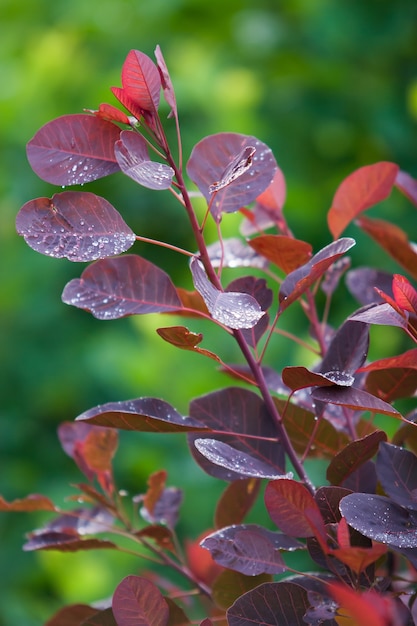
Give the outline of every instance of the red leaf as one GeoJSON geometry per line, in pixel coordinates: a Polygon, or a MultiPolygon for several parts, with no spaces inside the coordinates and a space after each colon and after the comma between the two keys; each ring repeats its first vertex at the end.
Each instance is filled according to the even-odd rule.
{"type": "Polygon", "coordinates": [[[380,162],[375,164],[359,168],[347,177],[338,188],[333,199],[332,206],[328,213],[328,225],[333,236],[336,240],[351,221],[360,213],[388,197],[395,182],[399,168],[396,164],[388,162],[380,162]]]}
{"type": "Polygon", "coordinates": [[[210,358],[218,362],[221,362],[220,358],[214,353],[202,348],[197,348],[198,344],[202,341],[203,337],[202,333],[194,333],[188,330],[188,328],[181,326],[173,326],[175,327],[159,328],[156,331],[164,340],[181,349],[193,351],[210,358]]]}
{"type": "Polygon", "coordinates": [[[182,307],[174,286],[170,278],[166,273],[150,262],[136,255],[125,255],[118,257],[105,259],[97,261],[86,268],[79,279],[73,279],[66,286],[62,295],[63,302],[91,312],[97,319],[116,319],[130,315],[172,311],[182,307]]]}
{"type": "Polygon", "coordinates": [[[54,511],[56,510],[55,506],[50,499],[45,496],[37,494],[32,494],[22,499],[17,499],[11,502],[8,502],[0,495],[0,510],[3,511],[28,512],[37,511],[54,511]]]}
{"type": "Polygon", "coordinates": [[[131,575],[123,579],[116,589],[113,596],[112,605],[114,616],[118,626],[166,626],[169,615],[169,609],[165,600],[157,587],[152,583],[144,578],[131,575]]]}
{"type": "Polygon", "coordinates": [[[398,368],[396,367],[373,371],[369,373],[366,379],[366,390],[386,402],[392,403],[395,399],[402,398],[413,397],[417,389],[417,373],[416,368],[398,368]]]}
{"type": "Polygon", "coordinates": [[[371,219],[363,216],[357,221],[358,225],[380,245],[396,261],[407,270],[410,275],[417,280],[417,252],[413,243],[410,242],[406,233],[397,226],[383,220],[377,219],[371,219]]]}
{"type": "Polygon", "coordinates": [[[368,460],[369,460],[377,453],[380,442],[387,440],[386,434],[382,431],[376,431],[363,438],[350,443],[334,457],[327,469],[326,477],[331,484],[335,485],[339,485],[355,471],[368,460]]]}
{"type": "Polygon", "coordinates": [[[145,54],[137,50],[131,50],[128,54],[123,65],[122,72],[122,85],[127,95],[137,106],[146,111],[154,112],[158,109],[160,96],[161,81],[158,69],[152,60],[145,54]]]}
{"type": "Polygon", "coordinates": [[[162,190],[167,189],[171,186],[174,170],[168,165],[150,160],[148,154],[147,145],[143,137],[134,131],[130,130],[121,131],[120,138],[115,144],[115,156],[122,171],[140,185],[155,190],[162,190]]]}
{"type": "Polygon", "coordinates": [[[417,369],[417,348],[405,352],[397,356],[381,359],[362,367],[357,371],[361,372],[367,372],[395,368],[406,368],[417,369]]]}
{"type": "Polygon", "coordinates": [[[236,133],[220,133],[206,137],[196,144],[187,163],[187,172],[189,176],[196,184],[208,202],[212,200],[211,205],[211,211],[215,219],[219,221],[222,212],[230,213],[255,200],[259,194],[269,186],[275,174],[277,166],[271,151],[266,145],[254,137],[236,133]],[[225,171],[239,154],[247,147],[252,147],[256,149],[251,166],[231,184],[219,190],[213,200],[211,196],[210,186],[217,181],[221,181],[225,171]]]}
{"type": "Polygon", "coordinates": [[[389,626],[393,624],[399,624],[403,623],[394,600],[388,596],[383,596],[372,589],[361,593],[339,583],[331,583],[327,586],[331,594],[339,604],[341,608],[340,612],[344,615],[348,614],[347,619],[356,626],[389,626]]]}
{"type": "Polygon", "coordinates": [[[98,110],[83,109],[101,119],[113,122],[124,123],[122,124],[130,125],[131,121],[127,115],[119,109],[112,105],[105,103],[101,103],[98,110]]]}
{"type": "Polygon", "coordinates": [[[112,87],[111,90],[114,95],[119,101],[132,115],[135,123],[143,116],[144,112],[127,94],[125,90],[121,88],[117,87],[112,87]]]}
{"type": "Polygon", "coordinates": [[[186,540],[185,547],[188,565],[190,569],[197,579],[210,586],[222,570],[222,569],[214,560],[210,552],[202,547],[201,544],[205,537],[210,534],[211,530],[208,530],[203,533],[194,541],[186,540]]]}
{"type": "Polygon", "coordinates": [[[417,314],[417,292],[408,280],[403,276],[399,274],[394,274],[392,287],[395,300],[402,310],[417,314]]]}
{"type": "Polygon", "coordinates": [[[242,522],[248,512],[252,507],[259,493],[261,481],[252,478],[235,481],[229,484],[218,501],[215,513],[215,522],[216,528],[220,528],[234,524],[238,524],[242,522]]]}
{"type": "Polygon", "coordinates": [[[252,239],[247,243],[259,254],[265,257],[280,268],[287,274],[308,262],[311,257],[312,248],[310,244],[290,237],[279,235],[262,235],[252,239]]]}
{"type": "Polygon", "coordinates": [[[120,254],[130,248],[136,240],[136,236],[113,206],[103,198],[88,192],[69,191],[54,195],[52,199],[46,198],[37,198],[26,203],[20,210],[16,219],[16,229],[30,247],[40,253],[57,258],[64,257],[71,261],[83,262],[120,254]]]}
{"type": "Polygon", "coordinates": [[[281,170],[278,168],[269,186],[257,197],[256,202],[264,208],[271,212],[280,213],[284,204],[286,196],[286,188],[285,179],[281,170]]]}
{"type": "Polygon", "coordinates": [[[119,170],[119,166],[114,155],[114,144],[119,139],[120,128],[108,121],[86,114],[76,114],[63,116],[49,122],[41,128],[29,142],[27,146],[27,156],[30,164],[35,173],[45,181],[55,185],[73,185],[87,183],[108,175],[119,170]]]}
{"type": "Polygon", "coordinates": [[[79,626],[89,617],[97,613],[97,609],[87,605],[81,604],[76,604],[74,605],[67,606],[61,609],[45,623],[45,626],[79,626]]]}
{"type": "Polygon", "coordinates": [[[288,366],[283,369],[282,374],[282,379],[285,385],[289,387],[292,391],[296,391],[300,389],[317,386],[335,386],[335,381],[320,373],[312,372],[303,366],[288,366]]]}
{"type": "Polygon", "coordinates": [[[316,254],[305,264],[287,275],[281,286],[279,294],[281,312],[287,308],[290,304],[296,300],[319,278],[324,274],[329,267],[355,244],[354,240],[350,238],[343,238],[332,243],[325,247],[316,254]]]}
{"type": "Polygon", "coordinates": [[[282,532],[292,537],[308,537],[315,536],[321,539],[326,537],[326,533],[319,508],[310,492],[300,483],[293,480],[287,480],[275,480],[268,483],[265,493],[265,505],[272,520],[282,532]]]}

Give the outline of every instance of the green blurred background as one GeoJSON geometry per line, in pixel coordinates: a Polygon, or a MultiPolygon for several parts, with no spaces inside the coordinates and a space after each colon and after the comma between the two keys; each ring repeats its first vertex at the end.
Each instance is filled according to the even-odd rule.
{"type": "MultiPolygon", "coordinates": [[[[83,266],[37,255],[15,234],[14,221],[18,209],[33,197],[53,195],[57,190],[37,178],[26,162],[25,144],[43,124],[55,117],[97,107],[102,102],[116,103],[108,88],[120,84],[120,69],[127,52],[134,47],[152,56],[156,45],[160,44],[175,84],[186,156],[200,137],[224,130],[256,135],[272,148],[289,186],[286,213],[295,233],[318,247],[330,241],[325,216],[338,183],[356,167],[380,160],[391,160],[416,177],[417,65],[417,4],[415,0],[256,0],[193,0],[53,0],[2,0],[0,7],[0,151],[1,322],[0,493],[9,500],[34,492],[45,493],[61,502],[74,491],[67,485],[81,480],[79,472],[61,450],[55,433],[58,424],[101,402],[159,395],[186,413],[189,399],[229,382],[208,361],[174,349],[157,338],[154,328],[171,323],[155,316],[104,323],[61,303],[60,294],[66,282],[81,273],[83,266]]],[[[58,553],[28,554],[21,551],[24,535],[45,517],[0,514],[0,626],[39,626],[63,603],[94,600],[108,596],[122,576],[140,571],[134,559],[101,553],[62,555],[58,553]]],[[[170,484],[185,486],[186,495],[180,532],[194,537],[212,523],[211,495],[223,488],[194,468],[180,438],[136,436],[122,436],[121,450],[116,462],[119,484],[135,494],[144,490],[148,473],[166,466],[170,472],[170,484]]],[[[108,198],[137,233],[192,248],[189,231],[170,194],[144,191],[120,173],[89,186],[89,190],[108,198]]],[[[184,264],[171,254],[140,245],[137,251],[172,271],[179,284],[190,287],[184,264]]],[[[406,225],[416,240],[415,212],[398,193],[380,209],[406,225]]],[[[225,359],[236,359],[235,348],[216,335],[206,347],[219,350],[225,359]]],[[[357,251],[359,262],[379,259],[377,248],[358,237],[367,247],[357,251]]],[[[294,357],[288,345],[274,352],[274,365],[281,367],[294,357]]],[[[344,292],[340,312],[355,305],[344,292]]],[[[233,232],[238,218],[229,216],[225,227],[233,232]]],[[[187,325],[196,332],[204,328],[194,321],[187,325]]],[[[299,334],[297,313],[290,321],[299,334]]]]}

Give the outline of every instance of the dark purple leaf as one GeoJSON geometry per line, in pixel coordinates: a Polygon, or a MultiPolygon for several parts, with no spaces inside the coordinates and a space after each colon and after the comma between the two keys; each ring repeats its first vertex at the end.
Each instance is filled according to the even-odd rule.
{"type": "Polygon", "coordinates": [[[29,142],[27,146],[27,156],[30,164],[35,173],[42,179],[54,185],[76,185],[90,182],[116,172],[120,169],[114,154],[114,144],[119,139],[120,128],[112,123],[91,115],[83,114],[63,116],[49,122],[41,128],[29,142]]]}
{"type": "Polygon", "coordinates": [[[141,515],[149,524],[163,524],[171,529],[176,526],[178,519],[179,511],[183,498],[183,494],[180,489],[173,487],[168,487],[163,489],[157,501],[150,511],[145,505],[141,509],[141,515]]]}
{"type": "Polygon", "coordinates": [[[376,462],[376,469],[378,478],[387,496],[391,497],[394,502],[408,509],[417,510],[417,457],[410,451],[400,447],[384,442],[380,444],[376,462]]]}
{"type": "Polygon", "coordinates": [[[293,550],[305,548],[303,544],[285,535],[267,530],[254,524],[247,525],[243,524],[224,528],[209,535],[202,540],[201,546],[209,551],[215,561],[224,567],[237,571],[249,576],[254,576],[264,573],[275,574],[282,573],[286,567],[279,550],[293,550]]]}
{"type": "MultiPolygon", "coordinates": [[[[358,368],[364,363],[368,352],[369,344],[369,325],[365,323],[355,322],[348,320],[342,324],[334,336],[323,359],[317,370],[328,378],[332,379],[328,374],[333,373],[337,379],[337,374],[353,376],[358,368]]],[[[338,384],[344,384],[346,383],[334,381],[338,384]]]]}
{"type": "Polygon", "coordinates": [[[217,503],[215,514],[215,524],[216,528],[222,528],[234,524],[240,524],[244,519],[256,501],[260,489],[261,481],[256,479],[247,479],[237,480],[228,484],[217,503]]]}
{"type": "Polygon", "coordinates": [[[194,256],[190,265],[195,287],[202,297],[213,319],[230,328],[237,329],[243,329],[252,328],[260,319],[264,314],[257,300],[248,294],[236,292],[223,292],[214,287],[208,278],[201,262],[194,256]]]}
{"type": "Polygon", "coordinates": [[[137,50],[130,50],[124,62],[122,70],[122,81],[123,89],[131,100],[141,109],[146,111],[153,112],[158,109],[160,97],[161,81],[158,69],[154,62],[146,55],[142,52],[137,50]]]}
{"type": "Polygon", "coordinates": [[[315,401],[340,405],[354,410],[363,411],[369,411],[372,413],[378,413],[392,416],[401,419],[400,413],[389,404],[370,394],[362,390],[353,387],[345,388],[334,386],[332,387],[320,387],[312,391],[312,396],[315,401]]]}
{"type": "Polygon", "coordinates": [[[39,533],[52,532],[56,532],[71,533],[79,536],[95,534],[105,532],[112,528],[113,524],[113,517],[108,510],[102,507],[95,507],[93,508],[83,508],[75,509],[68,513],[63,514],[55,518],[38,531],[34,531],[33,536],[39,533]]]}
{"type": "Polygon", "coordinates": [[[307,626],[303,618],[310,604],[307,597],[307,592],[300,586],[294,583],[287,582],[265,583],[239,597],[227,612],[228,626],[279,626],[284,623],[293,626],[307,626]]]}
{"type": "Polygon", "coordinates": [[[334,485],[339,485],[352,473],[366,461],[371,459],[377,452],[379,444],[387,439],[386,434],[382,431],[376,431],[361,439],[356,440],[350,443],[342,450],[337,454],[328,466],[326,476],[329,482],[334,485]]]}
{"type": "Polygon", "coordinates": [[[268,266],[268,260],[262,256],[256,253],[254,249],[238,238],[230,238],[222,241],[222,244],[218,241],[208,246],[207,250],[213,267],[227,267],[231,268],[248,267],[252,267],[264,269],[268,266]]]}
{"type": "Polygon", "coordinates": [[[370,324],[396,326],[405,329],[408,327],[408,318],[401,315],[388,303],[384,303],[380,304],[372,304],[363,308],[351,315],[349,319],[352,321],[361,321],[370,324]]]}
{"type": "Polygon", "coordinates": [[[360,304],[365,305],[379,303],[384,301],[375,289],[375,286],[385,293],[392,296],[392,286],[393,274],[380,271],[370,268],[363,267],[351,270],[346,274],[346,284],[351,294],[357,299],[360,304]]]}
{"type": "MultiPolygon", "coordinates": [[[[275,427],[263,402],[259,396],[251,391],[243,388],[232,387],[217,391],[193,400],[190,405],[190,415],[209,428],[216,431],[216,440],[223,441],[232,447],[273,467],[282,475],[285,471],[283,449],[277,438],[275,427]]],[[[200,439],[204,436],[189,435],[190,448],[194,457],[200,466],[208,473],[213,476],[230,481],[242,478],[241,474],[228,470],[210,462],[197,451],[193,443],[196,438],[200,439]]],[[[208,439],[214,438],[212,433],[208,439]]]]}
{"type": "MultiPolygon", "coordinates": [[[[118,626],[114,618],[113,612],[111,608],[106,609],[102,610],[95,613],[88,618],[79,625],[73,625],[76,626],[118,626]]],[[[57,626],[64,626],[61,624],[57,624],[57,626]]]]}
{"type": "Polygon", "coordinates": [[[194,440],[194,445],[201,454],[213,464],[225,468],[242,477],[249,477],[270,479],[285,478],[292,478],[292,473],[282,475],[282,472],[277,472],[276,468],[257,459],[244,452],[238,450],[223,442],[212,439],[204,438],[194,440]]]}
{"type": "Polygon", "coordinates": [[[121,132],[120,138],[115,145],[115,155],[118,163],[122,171],[140,185],[155,190],[160,190],[167,189],[171,186],[174,170],[168,165],[149,160],[147,145],[144,139],[141,135],[134,131],[125,130],[121,132]]]}
{"type": "Polygon", "coordinates": [[[38,198],[30,201],[21,208],[16,219],[17,231],[31,248],[43,254],[57,258],[65,257],[71,261],[90,261],[119,254],[130,248],[136,240],[135,235],[112,205],[103,198],[89,192],[63,192],[50,198],[38,198]]]}
{"type": "Polygon", "coordinates": [[[361,493],[353,493],[342,499],[340,505],[341,512],[350,526],[371,539],[397,548],[417,548],[417,512],[409,510],[392,501],[388,497],[361,493]]]}
{"type": "Polygon", "coordinates": [[[403,171],[399,170],[397,174],[395,182],[395,186],[412,202],[417,206],[417,180],[412,177],[407,173],[403,171]]]}
{"type": "Polygon", "coordinates": [[[328,486],[326,485],[318,489],[315,495],[315,500],[318,505],[325,524],[336,524],[340,521],[341,517],[339,505],[341,499],[350,493],[348,489],[336,486],[328,486]]]}
{"type": "Polygon", "coordinates": [[[388,197],[392,190],[399,168],[395,163],[387,162],[380,162],[359,168],[342,181],[335,194],[332,202],[332,206],[328,213],[328,223],[330,231],[336,240],[347,226],[357,215],[388,197]]]}
{"type": "Polygon", "coordinates": [[[282,374],[282,381],[293,391],[295,391],[309,387],[321,386],[331,386],[338,385],[350,387],[354,381],[354,379],[350,374],[344,375],[344,373],[335,371],[331,372],[323,373],[312,372],[303,366],[288,366],[283,369],[282,374]]]}
{"type": "Polygon", "coordinates": [[[211,211],[215,219],[219,221],[222,212],[230,213],[255,200],[269,185],[273,179],[277,168],[276,162],[270,149],[263,143],[254,137],[235,133],[221,133],[203,138],[194,148],[187,164],[187,173],[202,193],[208,202],[212,201],[211,207],[211,211]],[[238,156],[248,147],[256,148],[249,168],[230,184],[220,189],[212,200],[210,188],[224,178],[225,172],[233,163],[238,156]]]}
{"type": "Polygon", "coordinates": [[[313,497],[306,487],[300,483],[293,480],[281,479],[283,480],[275,480],[268,483],[265,491],[265,505],[270,516],[273,521],[281,531],[292,537],[308,537],[320,535],[326,535],[322,518],[318,506],[313,497]]]}
{"type": "MultiPolygon", "coordinates": [[[[266,280],[252,276],[238,278],[227,286],[226,292],[234,292],[245,293],[255,298],[263,311],[267,311],[271,307],[273,296],[272,291],[267,286],[266,280]]],[[[242,333],[248,343],[251,347],[255,348],[268,327],[269,321],[269,316],[266,312],[257,323],[251,329],[243,329],[242,333]]]]}
{"type": "Polygon", "coordinates": [[[375,464],[373,461],[366,461],[343,480],[342,486],[352,492],[369,493],[374,493],[376,492],[378,480],[376,475],[375,464]]]}
{"type": "Polygon", "coordinates": [[[89,617],[97,613],[97,609],[84,604],[74,604],[62,608],[47,621],[44,626],[79,626],[83,624],[83,620],[85,620],[89,617]]]}
{"type": "Polygon", "coordinates": [[[62,552],[72,552],[84,550],[113,549],[117,548],[116,544],[110,541],[93,538],[83,539],[74,533],[54,531],[40,531],[30,535],[28,540],[22,547],[25,551],[48,550],[54,550],[62,552]]]}
{"type": "Polygon", "coordinates": [[[287,308],[290,304],[296,300],[318,279],[325,273],[327,269],[355,244],[354,240],[350,238],[342,238],[330,244],[321,250],[316,254],[304,265],[287,275],[281,286],[279,294],[281,312],[287,308]]]}
{"type": "Polygon", "coordinates": [[[83,413],[76,418],[84,423],[92,424],[125,430],[132,430],[144,432],[173,432],[204,431],[207,427],[202,423],[193,418],[184,416],[177,412],[168,402],[155,398],[145,397],[132,400],[119,402],[112,402],[97,406],[83,413]]]}
{"type": "Polygon", "coordinates": [[[166,626],[169,615],[169,609],[165,600],[157,587],[151,582],[143,578],[131,575],[123,579],[114,592],[112,604],[113,613],[118,626],[166,626]]]}
{"type": "Polygon", "coordinates": [[[129,315],[171,311],[181,308],[181,304],[174,286],[170,278],[166,273],[150,262],[136,255],[126,255],[118,257],[99,260],[87,267],[82,274],[80,279],[73,279],[66,286],[62,295],[63,302],[91,312],[96,318],[104,320],[121,318],[129,315]]]}
{"type": "Polygon", "coordinates": [[[155,55],[157,62],[158,69],[160,76],[165,99],[171,110],[169,117],[177,118],[177,107],[175,94],[172,82],[161,49],[159,45],[157,45],[155,51],[155,55]]]}

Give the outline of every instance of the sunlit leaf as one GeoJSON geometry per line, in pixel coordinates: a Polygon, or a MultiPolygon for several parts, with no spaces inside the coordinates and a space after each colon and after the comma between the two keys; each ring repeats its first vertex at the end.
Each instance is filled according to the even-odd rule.
{"type": "Polygon", "coordinates": [[[27,146],[27,156],[30,164],[35,173],[42,179],[54,185],[72,185],[85,184],[113,173],[120,169],[114,154],[114,144],[119,139],[120,128],[112,123],[88,114],[64,115],[49,122],[41,128],[29,142],[27,146]]]}
{"type": "Polygon", "coordinates": [[[155,312],[167,312],[180,308],[181,304],[174,286],[169,276],[156,266],[143,258],[135,255],[126,255],[118,257],[105,259],[97,261],[86,268],[79,279],[73,279],[66,286],[62,295],[62,300],[66,303],[91,312],[97,319],[115,319],[135,314],[143,314],[155,312]]]}
{"type": "Polygon", "coordinates": [[[402,310],[408,311],[414,314],[417,314],[417,292],[408,280],[403,276],[398,274],[394,274],[392,287],[395,300],[402,310]]]}
{"type": "Polygon", "coordinates": [[[43,254],[57,258],[65,257],[71,261],[92,261],[124,252],[132,246],[136,239],[135,235],[112,205],[104,199],[92,193],[67,191],[56,195],[51,198],[37,198],[26,203],[20,210],[16,219],[17,231],[31,248],[43,254]]]}
{"type": "Polygon", "coordinates": [[[158,109],[160,97],[161,81],[158,69],[154,62],[146,55],[142,52],[137,50],[130,50],[124,62],[122,70],[122,82],[123,88],[128,96],[137,105],[143,110],[152,112],[158,109]]]}
{"type": "Polygon", "coordinates": [[[180,326],[160,328],[156,329],[156,331],[164,340],[181,349],[193,351],[213,359],[218,362],[220,362],[220,358],[211,351],[198,347],[198,345],[203,339],[203,335],[200,333],[192,333],[187,327],[180,326]]]}
{"type": "Polygon", "coordinates": [[[262,235],[249,240],[248,244],[259,254],[263,256],[283,270],[287,274],[308,262],[311,257],[311,253],[312,249],[311,245],[305,242],[291,237],[279,235],[262,235]]]}
{"type": "Polygon", "coordinates": [[[121,170],[136,182],[145,187],[155,190],[160,190],[167,189],[171,186],[174,170],[168,165],[150,160],[149,157],[146,143],[142,136],[134,131],[125,130],[121,132],[120,138],[115,144],[115,155],[121,170]]]}

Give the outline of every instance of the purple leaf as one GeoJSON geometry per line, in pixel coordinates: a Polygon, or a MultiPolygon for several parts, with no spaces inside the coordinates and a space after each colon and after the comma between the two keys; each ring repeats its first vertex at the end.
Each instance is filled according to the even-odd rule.
{"type": "Polygon", "coordinates": [[[140,185],[155,190],[160,190],[167,189],[171,186],[174,170],[167,165],[156,162],[149,159],[146,141],[142,136],[134,131],[121,131],[120,138],[115,145],[115,155],[118,163],[122,171],[140,185]]]}
{"type": "MultiPolygon", "coordinates": [[[[249,276],[239,278],[233,281],[227,287],[226,292],[236,292],[245,293],[255,298],[263,311],[267,311],[271,305],[273,297],[272,290],[268,288],[265,279],[257,278],[253,276],[249,276]]],[[[268,327],[269,321],[269,316],[266,312],[257,323],[251,329],[243,329],[242,333],[248,343],[251,347],[255,348],[268,327]]]]}
{"type": "Polygon", "coordinates": [[[259,304],[256,299],[249,295],[244,293],[232,292],[223,292],[214,287],[207,277],[202,264],[196,257],[193,257],[190,265],[195,287],[202,297],[213,319],[230,328],[239,329],[252,328],[260,319],[264,314],[259,304]]]}
{"type": "Polygon", "coordinates": [[[408,317],[400,315],[391,305],[387,303],[373,305],[372,304],[361,309],[348,318],[353,321],[361,321],[370,324],[396,326],[405,329],[408,327],[408,317]]]}
{"type": "Polygon", "coordinates": [[[63,514],[55,518],[39,530],[34,532],[33,534],[43,533],[47,531],[52,532],[60,532],[75,533],[78,535],[89,535],[107,531],[113,526],[113,517],[108,510],[102,507],[95,507],[93,508],[82,508],[71,510],[71,512],[63,514]]]}
{"type": "Polygon", "coordinates": [[[240,239],[236,237],[223,240],[222,244],[218,241],[208,246],[207,250],[213,267],[227,267],[231,268],[248,267],[252,267],[264,269],[268,266],[268,260],[256,252],[253,248],[246,244],[240,239]]]}
{"type": "MultiPolygon", "coordinates": [[[[283,452],[281,444],[276,440],[276,431],[269,414],[263,402],[258,395],[246,389],[231,387],[203,396],[192,401],[190,405],[190,415],[211,429],[216,431],[216,440],[222,441],[250,456],[276,469],[277,473],[285,473],[283,452]]],[[[202,439],[203,435],[197,436],[188,435],[192,454],[200,466],[208,473],[213,476],[230,481],[242,478],[241,474],[226,469],[212,463],[198,452],[193,444],[195,438],[202,439]]],[[[212,434],[209,439],[213,438],[212,434]]]]}
{"type": "Polygon", "coordinates": [[[227,469],[243,477],[248,477],[272,479],[283,478],[292,478],[293,474],[291,472],[284,475],[273,467],[245,453],[235,449],[226,443],[213,439],[203,438],[194,440],[194,444],[198,451],[213,464],[227,469]]]}
{"type": "Polygon", "coordinates": [[[159,45],[157,45],[155,51],[155,56],[157,60],[157,64],[160,76],[165,99],[167,103],[171,109],[171,114],[167,117],[172,117],[177,118],[177,107],[175,94],[173,86],[166,63],[159,45]]]}
{"type": "Polygon", "coordinates": [[[211,186],[223,180],[227,169],[232,166],[236,158],[248,147],[256,148],[250,165],[241,175],[226,186],[217,191],[211,205],[211,211],[216,220],[220,220],[222,212],[230,213],[255,200],[269,185],[273,179],[277,168],[276,162],[269,147],[254,137],[235,133],[221,133],[203,138],[194,148],[187,164],[187,172],[209,203],[211,199],[211,186]]]}
{"type": "Polygon", "coordinates": [[[94,538],[84,539],[80,538],[77,534],[55,531],[42,531],[31,534],[28,540],[23,546],[23,551],[50,550],[54,550],[62,552],[73,552],[83,550],[114,549],[118,546],[112,542],[107,540],[102,540],[94,538]]]}
{"type": "Polygon", "coordinates": [[[148,510],[145,505],[142,507],[140,512],[144,520],[151,524],[163,524],[171,529],[175,527],[178,520],[179,511],[183,498],[183,494],[180,489],[173,487],[169,487],[163,489],[161,494],[154,506],[152,512],[148,510]]]}
{"type": "Polygon", "coordinates": [[[400,413],[389,404],[370,394],[362,390],[353,387],[345,388],[333,386],[335,387],[321,387],[312,391],[312,396],[315,401],[340,405],[356,410],[365,411],[369,411],[373,413],[378,413],[393,416],[391,417],[401,418],[400,413]]]}
{"type": "Polygon", "coordinates": [[[73,279],[66,286],[62,295],[63,302],[91,312],[97,319],[116,319],[130,315],[172,311],[181,308],[181,304],[175,288],[169,276],[163,271],[148,261],[136,255],[127,255],[118,257],[96,261],[83,272],[80,279],[73,279]]]}
{"type": "Polygon", "coordinates": [[[417,206],[417,180],[404,171],[399,170],[396,177],[395,185],[409,200],[417,206]]]}
{"type": "Polygon", "coordinates": [[[386,441],[386,434],[382,431],[376,431],[363,438],[353,441],[335,455],[327,469],[326,477],[329,482],[334,485],[340,485],[354,472],[367,461],[371,459],[376,453],[381,442],[386,441]]]}
{"type": "Polygon", "coordinates": [[[331,265],[327,271],[326,271],[324,279],[321,285],[322,290],[327,296],[331,296],[335,292],[344,273],[350,268],[351,264],[351,259],[348,257],[341,257],[338,261],[331,265]]]}
{"type": "MultiPolygon", "coordinates": [[[[74,626],[118,626],[114,618],[113,612],[111,608],[107,608],[96,612],[87,619],[80,624],[74,624],[74,626]]],[[[57,626],[72,626],[65,624],[61,623],[57,623],[57,626]]]]}
{"type": "Polygon", "coordinates": [[[346,284],[351,294],[357,299],[360,304],[365,305],[383,302],[382,298],[375,289],[375,286],[392,297],[393,296],[392,287],[393,274],[380,271],[370,268],[359,268],[349,271],[346,276],[346,284]]]}
{"type": "Polygon", "coordinates": [[[207,429],[205,425],[190,417],[186,417],[177,412],[171,405],[160,399],[146,397],[122,402],[112,402],[97,406],[79,415],[76,419],[83,423],[98,425],[125,430],[133,430],[143,432],[176,432],[203,431],[207,429]]]}
{"type": "Polygon", "coordinates": [[[113,613],[118,626],[166,626],[169,615],[169,609],[167,603],[157,587],[151,582],[143,578],[131,575],[123,579],[114,592],[112,604],[113,613]]]}
{"type": "Polygon", "coordinates": [[[85,620],[91,616],[95,615],[97,613],[97,609],[85,604],[75,604],[73,605],[65,606],[57,612],[46,622],[44,626],[78,626],[83,625],[85,620]]]}
{"type": "Polygon", "coordinates": [[[132,246],[136,239],[135,235],[112,205],[104,199],[92,193],[67,191],[56,195],[51,198],[37,198],[26,203],[20,210],[16,219],[17,231],[31,248],[43,254],[57,258],[64,257],[71,261],[92,261],[124,252],[132,246]]]}
{"type": "Polygon", "coordinates": [[[382,441],[379,447],[376,463],[376,468],[378,479],[386,494],[396,503],[408,509],[417,511],[417,457],[410,451],[400,447],[382,441]]]}
{"type": "Polygon", "coordinates": [[[417,512],[408,510],[384,496],[361,493],[353,493],[342,499],[340,505],[341,512],[350,526],[371,539],[397,548],[417,548],[417,512]]]}
{"type": "Polygon", "coordinates": [[[224,567],[237,571],[249,576],[254,576],[264,573],[275,574],[282,573],[286,568],[285,564],[281,557],[280,550],[287,550],[291,551],[304,548],[303,544],[283,534],[267,530],[254,524],[242,524],[224,528],[209,535],[202,540],[201,546],[209,551],[215,561],[224,567]]]}
{"type": "Polygon", "coordinates": [[[310,605],[306,590],[294,583],[286,582],[278,583],[265,583],[246,593],[236,600],[227,612],[228,626],[277,626],[281,624],[287,624],[293,626],[307,626],[303,618],[310,605]]]}
{"type": "Polygon", "coordinates": [[[117,125],[97,117],[85,114],[63,116],[49,122],[41,128],[29,142],[27,146],[27,156],[30,164],[35,173],[42,179],[54,185],[71,185],[84,184],[98,179],[118,171],[119,167],[114,154],[114,144],[119,139],[120,129],[117,125]]]}
{"type": "Polygon", "coordinates": [[[350,238],[343,238],[333,242],[321,250],[315,255],[305,264],[287,275],[281,286],[279,294],[281,312],[287,308],[290,304],[296,300],[318,279],[325,273],[327,269],[355,244],[354,240],[350,238]]]}
{"type": "MultiPolygon", "coordinates": [[[[353,322],[348,320],[342,324],[333,338],[324,357],[319,366],[318,371],[328,377],[329,373],[353,376],[358,368],[363,364],[368,353],[369,343],[369,327],[367,323],[353,322]]],[[[338,382],[334,380],[337,384],[345,384],[342,382],[338,382]]]]}

